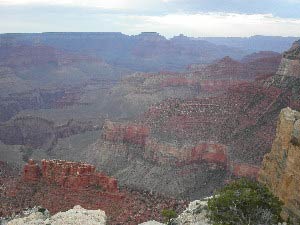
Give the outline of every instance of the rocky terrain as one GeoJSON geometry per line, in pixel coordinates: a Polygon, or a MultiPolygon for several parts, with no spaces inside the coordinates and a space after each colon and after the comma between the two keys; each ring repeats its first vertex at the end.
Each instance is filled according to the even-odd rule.
{"type": "Polygon", "coordinates": [[[74,206],[74,208],[69,210],[65,212],[60,212],[52,216],[50,216],[48,211],[44,209],[40,208],[35,208],[31,210],[25,211],[25,216],[11,220],[7,223],[3,222],[3,224],[8,225],[21,225],[25,224],[30,225],[45,225],[49,224],[54,225],[66,224],[79,225],[106,225],[106,216],[104,211],[98,210],[87,210],[79,206],[74,206]]]}
{"type": "Polygon", "coordinates": [[[300,192],[299,187],[299,161],[300,153],[299,155],[300,131],[300,113],[289,108],[286,108],[281,111],[278,121],[278,125],[276,133],[276,137],[272,146],[271,152],[270,152],[265,156],[259,176],[259,180],[270,188],[284,203],[284,209],[283,216],[287,219],[289,215],[295,222],[300,220],[299,195],[300,192]]]}
{"type": "MultiPolygon", "coordinates": [[[[260,78],[253,81],[244,79],[242,84],[232,84],[220,95],[201,96],[199,94],[189,98],[175,97],[164,100],[152,105],[145,113],[128,122],[114,123],[108,121],[104,124],[101,137],[95,144],[89,146],[83,157],[105,171],[117,177],[122,185],[178,196],[187,197],[193,199],[211,194],[214,189],[221,186],[233,177],[242,176],[256,178],[258,170],[264,156],[270,149],[275,133],[277,118],[282,108],[289,106],[295,108],[299,107],[299,92],[298,79],[291,74],[287,76],[279,74],[260,78]],[[216,179],[211,179],[212,175],[216,179]]],[[[140,90],[146,90],[148,78],[156,81],[162,78],[156,76],[137,74],[129,79],[138,81],[132,87],[136,96],[148,96],[140,90]]],[[[195,83],[184,77],[179,79],[168,78],[168,83],[164,82],[163,87],[167,86],[176,87],[183,85],[190,87],[195,83]]],[[[226,64],[232,65],[232,59],[226,58],[218,62],[220,72],[226,64]]],[[[221,77],[225,74],[232,74],[232,70],[225,69],[220,73],[212,73],[221,77]]],[[[280,65],[283,67],[285,62],[284,57],[280,65]]],[[[125,97],[130,100],[131,93],[125,97]]],[[[179,76],[176,73],[167,76],[179,76]]],[[[193,71],[201,71],[201,67],[193,71]]],[[[138,105],[138,101],[134,100],[132,101],[138,105]]],[[[260,56],[252,56],[249,58],[255,58],[260,56]]],[[[217,68],[216,64],[210,68],[217,68]]]]}
{"type": "Polygon", "coordinates": [[[183,72],[136,73],[126,77],[117,85],[113,88],[107,97],[106,108],[119,113],[119,117],[124,118],[128,117],[130,118],[135,117],[147,110],[152,105],[160,102],[166,99],[172,98],[188,99],[211,96],[218,96],[225,92],[231,87],[241,85],[254,80],[258,77],[274,75],[277,70],[281,60],[281,55],[274,53],[264,54],[262,53],[255,56],[251,56],[243,62],[239,62],[229,57],[224,58],[207,65],[199,64],[193,64],[188,67],[187,71],[183,72]]]}
{"type": "MultiPolygon", "coordinates": [[[[276,122],[282,107],[300,108],[299,42],[295,42],[291,49],[283,54],[267,51],[247,55],[238,50],[180,36],[169,40],[156,33],[145,33],[135,36],[129,36],[113,33],[69,33],[45,33],[41,34],[24,34],[0,35],[0,160],[8,162],[0,165],[1,184],[0,195],[1,201],[0,216],[7,216],[38,205],[48,209],[51,214],[68,210],[79,204],[86,209],[100,209],[105,211],[110,224],[136,224],[151,220],[162,221],[161,211],[166,207],[181,212],[186,200],[200,199],[211,195],[218,188],[238,177],[256,179],[264,156],[270,149],[276,133],[276,122]],[[20,168],[31,158],[38,160],[47,159],[37,163],[30,161],[26,164],[20,178],[12,167],[20,168]],[[129,73],[123,66],[135,70],[144,67],[144,72],[129,73]],[[88,163],[75,163],[69,161],[83,161],[88,163]],[[78,44],[90,40],[85,46],[78,44]],[[115,58],[117,51],[123,53],[115,58]],[[100,39],[102,44],[95,47],[100,39]]],[[[294,199],[287,199],[287,206],[296,206],[294,199]]],[[[292,143],[297,146],[297,138],[292,138],[292,143]]]]}
{"type": "MultiPolygon", "coordinates": [[[[163,196],[155,195],[145,191],[141,192],[124,188],[119,188],[115,179],[107,176],[101,172],[96,172],[95,167],[89,164],[63,161],[59,160],[43,160],[40,165],[31,160],[23,167],[22,177],[13,176],[9,177],[2,185],[0,192],[0,198],[1,202],[0,211],[0,217],[7,217],[16,213],[20,213],[26,208],[31,208],[35,206],[41,206],[47,209],[52,214],[68,210],[79,204],[86,209],[104,210],[107,216],[108,223],[114,225],[121,224],[135,225],[150,220],[162,221],[161,211],[165,208],[175,209],[178,213],[182,211],[185,206],[185,201],[168,198],[163,196]]],[[[49,219],[57,218],[57,214],[49,219]]]]}

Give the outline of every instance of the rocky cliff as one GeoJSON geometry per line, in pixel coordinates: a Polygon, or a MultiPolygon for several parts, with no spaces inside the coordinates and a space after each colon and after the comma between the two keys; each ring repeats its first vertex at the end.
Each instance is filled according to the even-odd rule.
{"type": "Polygon", "coordinates": [[[300,77],[300,41],[296,41],[293,45],[291,49],[283,54],[283,58],[282,60],[277,74],[279,75],[286,76],[291,76],[300,77]]]}
{"type": "Polygon", "coordinates": [[[285,108],[280,113],[277,126],[276,137],[272,146],[271,152],[265,155],[259,177],[259,181],[267,185],[284,203],[284,210],[283,214],[285,218],[289,217],[300,219],[300,209],[299,205],[300,193],[300,178],[299,174],[300,168],[300,121],[300,113],[289,108],[285,108]]]}
{"type": "Polygon", "coordinates": [[[120,123],[106,121],[103,127],[101,138],[84,153],[82,157],[87,161],[95,165],[102,170],[116,177],[121,184],[133,188],[157,192],[169,196],[194,198],[211,194],[215,188],[222,186],[224,182],[234,177],[244,177],[257,178],[258,167],[244,163],[232,161],[229,156],[227,146],[217,142],[209,141],[200,141],[192,142],[190,138],[186,136],[186,143],[181,144],[175,140],[159,139],[158,136],[163,133],[153,132],[146,124],[120,123]]]}

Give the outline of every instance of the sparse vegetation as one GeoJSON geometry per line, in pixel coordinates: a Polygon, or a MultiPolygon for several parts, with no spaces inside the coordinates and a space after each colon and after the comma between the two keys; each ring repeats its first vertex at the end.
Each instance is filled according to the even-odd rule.
{"type": "Polygon", "coordinates": [[[245,179],[240,179],[228,185],[219,191],[217,193],[213,198],[208,201],[208,219],[215,225],[253,225],[269,225],[278,224],[278,222],[282,222],[280,215],[282,208],[282,202],[276,197],[263,185],[256,182],[245,179]]]}
{"type": "Polygon", "coordinates": [[[164,222],[168,224],[169,225],[171,224],[171,221],[172,219],[177,217],[177,213],[172,209],[166,209],[162,210],[162,213],[161,213],[164,218],[164,222]]]}

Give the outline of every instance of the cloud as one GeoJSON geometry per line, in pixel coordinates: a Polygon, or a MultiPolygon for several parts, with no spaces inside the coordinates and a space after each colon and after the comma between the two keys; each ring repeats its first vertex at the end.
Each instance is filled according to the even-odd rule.
{"type": "Polygon", "coordinates": [[[179,33],[183,33],[192,36],[238,36],[267,35],[294,36],[299,36],[300,19],[291,19],[276,17],[271,14],[249,14],[227,13],[220,12],[218,13],[209,13],[187,14],[171,14],[163,16],[154,16],[136,17],[136,21],[141,21],[130,29],[131,32],[148,31],[158,31],[168,36],[171,36],[179,33]]]}
{"type": "MultiPolygon", "coordinates": [[[[15,32],[36,32],[59,31],[93,31],[97,32],[106,31],[119,31],[128,34],[137,34],[143,31],[156,31],[168,37],[181,33],[191,36],[241,36],[264,35],[300,36],[300,18],[292,18],[279,16],[273,13],[255,13],[216,11],[161,10],[163,9],[157,5],[163,5],[167,8],[183,2],[183,0],[150,0],[122,0],[123,4],[119,4],[121,0],[80,0],[55,0],[51,1],[41,0],[0,0],[0,33],[15,32]],[[39,5],[34,5],[34,2],[39,3],[39,5]],[[147,11],[140,10],[145,8],[147,11]]],[[[230,1],[242,2],[244,1],[248,2],[251,0],[227,0],[230,1]]],[[[207,0],[198,0],[199,3],[207,2],[207,0]]],[[[185,0],[191,3],[197,0],[185,0]]],[[[213,1],[222,1],[220,0],[210,0],[213,1]]],[[[299,1],[297,0],[287,0],[290,1],[299,1]]],[[[269,2],[274,0],[265,0],[269,2]]]]}
{"type": "Polygon", "coordinates": [[[153,7],[163,3],[167,1],[163,0],[142,0],[144,1],[138,0],[0,0],[0,5],[11,5],[9,6],[16,5],[51,5],[79,7],[94,7],[106,9],[137,9],[142,8],[153,7]]]}

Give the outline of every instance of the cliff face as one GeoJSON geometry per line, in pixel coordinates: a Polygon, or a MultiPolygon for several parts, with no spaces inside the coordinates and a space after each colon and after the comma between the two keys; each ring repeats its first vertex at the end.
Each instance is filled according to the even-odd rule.
{"type": "Polygon", "coordinates": [[[266,154],[264,158],[262,168],[259,175],[259,181],[267,185],[284,203],[284,210],[283,214],[285,217],[290,216],[293,218],[300,218],[300,208],[299,204],[300,198],[300,144],[300,113],[289,108],[286,108],[281,111],[277,126],[276,136],[270,153],[266,154]]]}
{"type": "Polygon", "coordinates": [[[296,41],[298,42],[295,42],[290,50],[284,53],[283,58],[282,60],[277,74],[280,75],[287,76],[291,76],[300,77],[300,41],[296,41]]]}
{"type": "Polygon", "coordinates": [[[106,121],[103,127],[101,138],[84,153],[83,158],[109,174],[115,176],[121,184],[133,188],[144,190],[154,191],[168,196],[187,197],[192,199],[211,194],[215,188],[222,186],[224,182],[232,177],[247,177],[256,178],[258,170],[256,166],[231,161],[228,155],[228,150],[227,146],[217,142],[205,141],[192,142],[188,143],[191,139],[187,139],[187,143],[181,145],[175,141],[167,140],[162,140],[158,138],[161,133],[152,132],[149,126],[145,124],[121,123],[106,121]]]}

